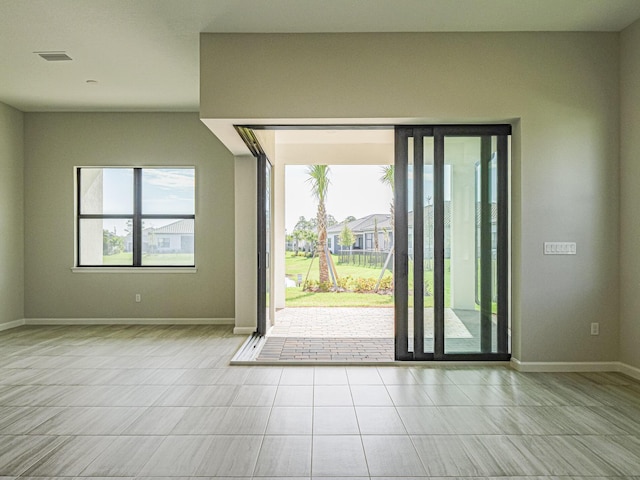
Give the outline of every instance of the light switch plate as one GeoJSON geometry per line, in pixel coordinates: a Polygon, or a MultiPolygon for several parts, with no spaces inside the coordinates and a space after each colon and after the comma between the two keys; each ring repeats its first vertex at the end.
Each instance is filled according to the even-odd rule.
{"type": "Polygon", "coordinates": [[[576,242],[544,242],[544,255],[576,255],[576,242]]]}

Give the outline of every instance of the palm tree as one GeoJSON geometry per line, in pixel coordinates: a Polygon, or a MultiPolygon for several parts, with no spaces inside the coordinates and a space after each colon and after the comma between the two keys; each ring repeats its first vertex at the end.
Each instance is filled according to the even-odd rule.
{"type": "Polygon", "coordinates": [[[314,165],[307,167],[307,173],[309,177],[307,181],[311,186],[311,191],[318,203],[317,212],[317,230],[318,234],[317,245],[317,249],[319,257],[319,283],[324,283],[329,282],[329,277],[326,253],[327,239],[327,217],[325,205],[330,181],[329,177],[330,171],[328,165],[314,165]]]}
{"type": "MultiPolygon", "coordinates": [[[[388,165],[381,168],[382,175],[379,180],[384,184],[388,185],[391,189],[393,194],[395,192],[394,175],[394,165],[388,165]]],[[[390,204],[391,224],[392,230],[394,225],[395,212],[394,201],[393,198],[390,204]]]]}
{"type": "Polygon", "coordinates": [[[304,231],[302,230],[294,230],[292,234],[290,235],[293,237],[294,243],[294,255],[297,256],[299,252],[300,248],[300,244],[301,242],[304,238],[304,231]]]}
{"type": "MultiPolygon", "coordinates": [[[[395,188],[394,169],[394,165],[387,165],[381,168],[382,175],[379,180],[384,184],[388,185],[391,188],[393,196],[390,205],[390,214],[392,239],[391,240],[390,250],[377,283],[374,291],[378,291],[379,286],[392,254],[394,248],[395,238],[395,233],[394,229],[395,223],[395,188]]],[[[395,276],[393,281],[392,279],[392,288],[394,288],[395,276]]]]}

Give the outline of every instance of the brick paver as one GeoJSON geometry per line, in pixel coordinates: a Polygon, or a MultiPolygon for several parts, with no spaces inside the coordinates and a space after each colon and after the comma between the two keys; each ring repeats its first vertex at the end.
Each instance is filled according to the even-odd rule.
{"type": "Polygon", "coordinates": [[[317,339],[294,337],[268,337],[266,343],[257,359],[259,361],[339,361],[388,362],[394,360],[394,342],[392,338],[332,338],[328,337],[317,339]]]}
{"type": "MultiPolygon", "coordinates": [[[[256,361],[328,361],[381,362],[394,361],[394,309],[382,307],[369,308],[317,307],[307,308],[286,308],[277,312],[275,322],[256,361]]],[[[448,309],[445,312],[445,327],[449,337],[463,339],[473,337],[452,310],[448,309]]],[[[425,318],[425,332],[432,331],[432,318],[425,318]]]]}

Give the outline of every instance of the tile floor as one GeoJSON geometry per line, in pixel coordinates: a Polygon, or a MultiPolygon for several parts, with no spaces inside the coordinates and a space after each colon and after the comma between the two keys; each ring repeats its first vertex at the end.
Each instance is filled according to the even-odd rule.
{"type": "Polygon", "coordinates": [[[619,374],[523,374],[504,368],[472,368],[405,366],[302,367],[228,366],[229,359],[246,338],[231,335],[231,328],[204,326],[119,326],[25,327],[0,332],[0,479],[31,478],[234,478],[238,479],[385,478],[464,477],[591,478],[640,478],[640,384],[619,374]]]}

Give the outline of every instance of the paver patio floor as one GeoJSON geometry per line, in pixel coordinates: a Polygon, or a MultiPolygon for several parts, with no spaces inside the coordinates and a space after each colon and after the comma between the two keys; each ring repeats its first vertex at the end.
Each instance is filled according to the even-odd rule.
{"type": "MultiPolygon", "coordinates": [[[[359,308],[339,307],[298,307],[282,309],[276,313],[275,324],[268,334],[266,341],[257,359],[259,361],[306,361],[389,362],[394,361],[394,309],[382,307],[359,308]]],[[[445,309],[445,330],[449,340],[469,344],[475,341],[474,337],[465,324],[453,310],[445,309]]],[[[432,345],[433,318],[425,314],[425,345],[432,345]]],[[[411,326],[408,332],[411,338],[412,332],[411,326]]]]}
{"type": "Polygon", "coordinates": [[[394,349],[393,330],[394,308],[351,308],[329,307],[305,307],[303,308],[285,308],[276,313],[275,324],[268,334],[266,342],[257,360],[262,361],[317,361],[390,362],[394,360],[394,349]]]}

